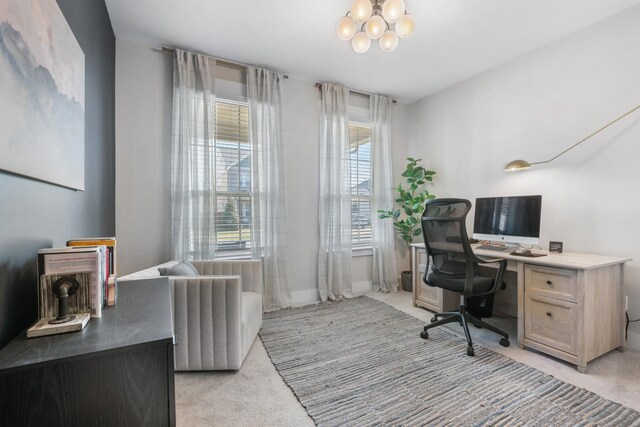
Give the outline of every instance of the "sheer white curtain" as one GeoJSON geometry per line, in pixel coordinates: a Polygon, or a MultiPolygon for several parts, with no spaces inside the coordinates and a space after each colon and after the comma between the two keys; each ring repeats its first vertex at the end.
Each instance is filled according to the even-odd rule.
{"type": "Polygon", "coordinates": [[[280,309],[291,305],[291,292],[288,275],[288,250],[286,230],[285,170],[282,135],[282,120],[283,76],[281,72],[251,67],[247,68],[247,89],[250,113],[250,138],[252,146],[252,233],[251,237],[253,258],[263,259],[264,280],[263,305],[266,311],[280,309]]]}
{"type": "Polygon", "coordinates": [[[385,96],[377,95],[370,95],[370,102],[372,159],[372,193],[371,193],[373,264],[372,284],[374,290],[386,292],[391,291],[395,292],[398,288],[394,230],[391,219],[379,219],[377,214],[378,210],[387,210],[394,206],[391,145],[391,99],[385,96]]]}
{"type": "Polygon", "coordinates": [[[215,105],[214,86],[215,60],[206,56],[176,49],[174,64],[173,91],[173,121],[171,172],[171,208],[172,258],[177,259],[213,259],[215,250],[215,217],[214,194],[215,176],[211,166],[214,153],[215,125],[215,105]]]}
{"type": "Polygon", "coordinates": [[[351,242],[351,204],[349,143],[348,90],[343,86],[323,82],[321,90],[320,139],[320,179],[319,214],[320,238],[318,260],[318,287],[322,301],[333,300],[344,297],[351,297],[351,289],[352,285],[351,274],[352,249],[351,242]]]}

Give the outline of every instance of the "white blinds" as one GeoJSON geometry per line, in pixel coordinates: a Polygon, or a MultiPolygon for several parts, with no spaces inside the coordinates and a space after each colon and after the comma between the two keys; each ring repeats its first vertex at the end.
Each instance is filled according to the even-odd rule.
{"type": "Polygon", "coordinates": [[[216,226],[216,250],[245,249],[250,247],[251,233],[251,148],[249,138],[249,114],[247,104],[225,100],[218,98],[216,102],[215,117],[214,165],[215,173],[215,194],[214,198],[216,226]]]}
{"type": "Polygon", "coordinates": [[[350,147],[350,161],[351,175],[350,173],[352,202],[351,210],[352,214],[352,243],[354,247],[371,244],[371,196],[370,192],[371,174],[371,130],[370,126],[357,124],[352,122],[349,127],[350,147]]]}

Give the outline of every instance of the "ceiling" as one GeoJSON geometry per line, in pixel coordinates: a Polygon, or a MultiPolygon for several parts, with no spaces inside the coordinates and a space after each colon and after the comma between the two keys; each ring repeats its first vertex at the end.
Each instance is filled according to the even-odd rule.
{"type": "Polygon", "coordinates": [[[404,0],[408,11],[416,17],[416,32],[409,39],[401,39],[395,52],[385,53],[374,43],[366,54],[355,54],[349,42],[340,40],[335,33],[336,22],[351,6],[350,0],[105,0],[116,37],[148,45],[177,47],[203,52],[225,59],[278,69],[299,80],[340,82],[353,89],[390,95],[405,103],[410,103],[464,80],[640,3],[640,0],[404,0]]]}

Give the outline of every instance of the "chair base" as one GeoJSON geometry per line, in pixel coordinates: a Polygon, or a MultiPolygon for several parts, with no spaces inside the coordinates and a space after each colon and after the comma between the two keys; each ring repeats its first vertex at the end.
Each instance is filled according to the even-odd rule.
{"type": "Polygon", "coordinates": [[[436,313],[432,319],[429,325],[424,326],[421,336],[424,340],[428,338],[428,330],[438,326],[444,325],[449,323],[458,322],[463,328],[467,342],[467,354],[470,356],[474,356],[473,344],[469,330],[468,324],[471,323],[477,327],[484,328],[504,337],[500,341],[501,346],[508,347],[510,344],[509,339],[509,335],[505,332],[483,321],[479,318],[470,313],[464,305],[461,305],[459,311],[436,313]]]}

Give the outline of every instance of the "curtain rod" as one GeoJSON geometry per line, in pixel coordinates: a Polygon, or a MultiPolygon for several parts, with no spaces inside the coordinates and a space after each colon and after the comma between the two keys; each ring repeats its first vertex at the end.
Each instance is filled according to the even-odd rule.
{"type": "MultiPolygon", "coordinates": [[[[246,70],[248,66],[245,64],[215,57],[217,63],[228,67],[237,69],[246,70]]],[[[161,51],[164,53],[174,53],[176,49],[163,46],[161,51]]],[[[289,78],[288,74],[283,74],[284,80],[289,78]]]]}
{"type": "MultiPolygon", "coordinates": [[[[372,93],[356,90],[352,89],[348,89],[350,93],[351,92],[354,93],[368,96],[372,95],[372,93]]],[[[322,85],[322,83],[318,82],[316,82],[315,85],[316,88],[321,89],[322,85]]],[[[391,99],[392,104],[396,104],[398,102],[394,99],[391,99]]]]}

